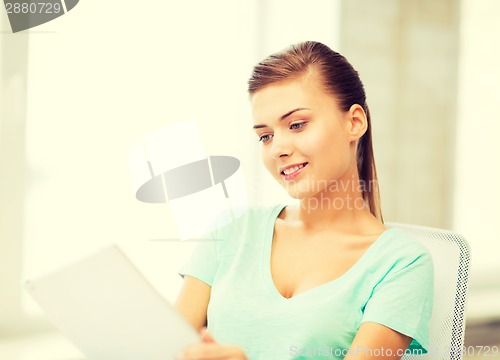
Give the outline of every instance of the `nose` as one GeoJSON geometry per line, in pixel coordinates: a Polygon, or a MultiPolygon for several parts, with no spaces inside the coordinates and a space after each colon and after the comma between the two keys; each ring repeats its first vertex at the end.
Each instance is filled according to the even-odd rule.
{"type": "Polygon", "coordinates": [[[292,151],[290,142],[283,136],[281,136],[275,133],[272,140],[272,145],[271,147],[270,154],[273,159],[277,159],[281,157],[283,157],[290,156],[292,151]]]}

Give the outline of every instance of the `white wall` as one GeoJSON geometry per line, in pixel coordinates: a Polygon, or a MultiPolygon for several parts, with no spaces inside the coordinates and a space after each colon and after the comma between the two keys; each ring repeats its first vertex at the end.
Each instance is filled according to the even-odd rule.
{"type": "Polygon", "coordinates": [[[498,110],[500,99],[500,90],[498,86],[500,82],[500,49],[497,44],[500,33],[500,23],[497,18],[500,11],[500,2],[493,0],[462,0],[459,68],[458,81],[458,116],[456,150],[453,228],[467,238],[472,248],[471,298],[470,311],[482,314],[493,311],[500,313],[498,302],[500,288],[498,255],[500,251],[500,234],[498,225],[500,217],[500,196],[498,181],[500,174],[500,162],[498,158],[500,154],[500,116],[498,110]],[[486,292],[483,296],[478,292],[486,292]],[[477,291],[478,299],[474,298],[477,291]]]}
{"type": "Polygon", "coordinates": [[[461,44],[459,70],[459,94],[456,159],[456,175],[454,227],[470,239],[473,246],[475,265],[478,269],[490,267],[498,264],[498,253],[500,249],[500,239],[497,220],[500,216],[500,192],[498,192],[498,176],[500,176],[500,162],[497,158],[500,154],[500,143],[497,138],[500,131],[500,117],[497,106],[500,102],[500,90],[498,86],[500,82],[500,49],[496,46],[500,32],[500,25],[497,14],[500,10],[500,2],[493,0],[485,0],[479,1],[463,0],[461,44]]]}

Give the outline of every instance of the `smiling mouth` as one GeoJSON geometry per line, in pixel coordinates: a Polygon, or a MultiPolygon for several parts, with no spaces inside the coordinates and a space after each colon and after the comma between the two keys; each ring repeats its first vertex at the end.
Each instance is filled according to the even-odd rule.
{"type": "Polygon", "coordinates": [[[281,174],[285,176],[289,176],[297,172],[301,169],[305,167],[308,163],[307,162],[302,164],[294,166],[295,167],[288,168],[282,171],[281,174]]]}

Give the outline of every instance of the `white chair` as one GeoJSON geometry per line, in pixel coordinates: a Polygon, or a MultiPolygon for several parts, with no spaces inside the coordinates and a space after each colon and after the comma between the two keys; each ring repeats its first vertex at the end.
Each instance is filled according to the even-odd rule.
{"type": "Polygon", "coordinates": [[[428,353],[421,355],[405,355],[402,360],[422,360],[426,359],[439,360],[458,360],[462,358],[464,344],[465,322],[465,315],[470,255],[469,245],[465,239],[459,235],[450,231],[427,227],[395,223],[385,223],[389,227],[394,227],[402,229],[424,244],[432,255],[435,273],[435,287],[433,311],[430,326],[430,344],[428,353]]]}

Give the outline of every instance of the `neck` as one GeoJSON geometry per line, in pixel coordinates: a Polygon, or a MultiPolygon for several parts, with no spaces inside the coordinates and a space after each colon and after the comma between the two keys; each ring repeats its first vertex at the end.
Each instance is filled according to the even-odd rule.
{"type": "Polygon", "coordinates": [[[362,195],[363,188],[368,185],[358,179],[357,172],[347,177],[334,181],[324,190],[312,196],[301,199],[298,215],[301,222],[305,230],[316,230],[334,227],[338,228],[350,228],[356,224],[361,217],[365,217],[371,212],[367,208],[362,195]]]}

